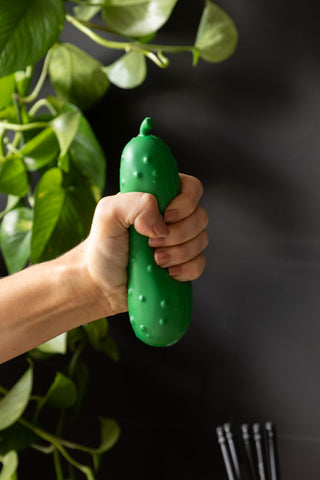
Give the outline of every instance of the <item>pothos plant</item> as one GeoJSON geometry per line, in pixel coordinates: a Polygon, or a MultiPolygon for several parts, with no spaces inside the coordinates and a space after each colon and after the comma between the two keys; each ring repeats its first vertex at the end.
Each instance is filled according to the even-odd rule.
{"type": "MultiPolygon", "coordinates": [[[[169,66],[169,56],[181,52],[189,52],[194,67],[200,59],[214,63],[223,61],[233,53],[237,42],[237,32],[232,19],[216,4],[206,0],[195,40],[191,39],[190,45],[160,45],[152,42],[156,34],[170,17],[178,0],[75,0],[71,2],[60,0],[2,0],[0,12],[0,191],[7,204],[1,214],[0,245],[9,275],[29,265],[56,257],[82,241],[88,234],[95,207],[104,190],[106,171],[106,162],[103,150],[83,112],[105,95],[110,83],[122,88],[130,89],[142,84],[146,76],[148,60],[163,69],[169,66]],[[83,33],[88,39],[107,49],[119,51],[119,58],[110,65],[104,65],[76,45],[59,41],[60,34],[67,22],[83,33]],[[56,96],[41,97],[42,87],[49,78],[56,96]]],[[[117,441],[120,430],[116,421],[109,418],[101,418],[101,437],[99,446],[89,447],[64,438],[63,430],[72,408],[75,418],[81,406],[89,375],[83,352],[89,347],[118,361],[118,351],[108,332],[108,322],[105,318],[63,334],[26,354],[29,365],[22,377],[9,390],[0,386],[0,480],[18,479],[18,472],[23,472],[23,465],[18,466],[19,451],[36,449],[51,457],[58,480],[77,478],[79,472],[89,480],[94,479],[102,456],[117,441]],[[44,392],[36,392],[35,368],[44,364],[38,360],[64,353],[65,364],[55,375],[49,388],[44,392]],[[44,409],[51,409],[57,413],[54,433],[46,429],[43,413],[44,409]],[[88,453],[88,464],[80,463],[76,451],[88,453]]]]}

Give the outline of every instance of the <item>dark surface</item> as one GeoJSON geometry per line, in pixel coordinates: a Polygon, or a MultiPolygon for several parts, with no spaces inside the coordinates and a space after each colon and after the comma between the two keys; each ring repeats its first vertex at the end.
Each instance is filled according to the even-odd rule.
{"type": "MultiPolygon", "coordinates": [[[[198,176],[203,182],[205,193],[202,203],[209,211],[210,223],[208,229],[211,241],[207,251],[207,269],[194,286],[194,309],[192,325],[182,341],[170,349],[151,349],[134,338],[126,314],[110,320],[112,331],[120,350],[121,360],[116,366],[100,357],[90,359],[95,372],[91,382],[92,390],[87,401],[91,409],[79,427],[79,437],[95,436],[95,415],[114,416],[122,426],[122,436],[115,448],[104,458],[102,478],[122,479],[133,476],[143,479],[227,479],[216,441],[215,427],[228,420],[235,423],[272,420],[278,427],[280,460],[283,480],[314,480],[320,473],[320,352],[319,345],[320,185],[320,54],[319,3],[314,1],[255,1],[233,2],[226,0],[219,3],[235,18],[240,36],[237,52],[229,61],[219,65],[200,64],[192,69],[189,55],[171,57],[172,65],[168,71],[161,71],[151,66],[145,85],[134,91],[121,91],[112,87],[102,102],[88,113],[108,157],[107,195],[118,191],[118,170],[121,150],[129,139],[137,134],[138,124],[147,115],[153,116],[154,133],[162,137],[171,147],[182,171],[198,176]]],[[[191,1],[185,8],[182,1],[163,38],[169,42],[192,41],[201,12],[201,2],[191,1]]]]}

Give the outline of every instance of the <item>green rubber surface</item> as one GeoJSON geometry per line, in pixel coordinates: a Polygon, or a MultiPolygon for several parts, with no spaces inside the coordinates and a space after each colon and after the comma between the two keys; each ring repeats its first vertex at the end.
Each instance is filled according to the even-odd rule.
{"type": "MultiPolygon", "coordinates": [[[[128,305],[130,322],[137,337],[148,345],[162,347],[173,345],[183,336],[190,324],[192,311],[192,282],[178,282],[170,277],[167,270],[158,266],[153,259],[154,251],[148,244],[148,238],[138,233],[133,226],[129,228],[130,236],[130,253],[128,271],[128,305]]],[[[169,147],[160,138],[150,134],[152,122],[148,116],[141,124],[139,135],[131,140],[125,147],[121,156],[120,175],[120,193],[133,192],[140,192],[151,193],[157,198],[160,211],[163,212],[168,204],[180,192],[180,180],[177,164],[169,147]]]]}

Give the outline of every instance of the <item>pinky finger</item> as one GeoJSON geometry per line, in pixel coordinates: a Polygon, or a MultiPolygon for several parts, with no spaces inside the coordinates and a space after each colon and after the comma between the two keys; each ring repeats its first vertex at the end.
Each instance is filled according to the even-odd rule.
{"type": "Polygon", "coordinates": [[[195,280],[200,277],[204,269],[206,264],[206,260],[204,254],[200,254],[190,261],[186,263],[178,265],[173,266],[168,269],[170,276],[174,279],[180,281],[190,281],[195,280]]]}

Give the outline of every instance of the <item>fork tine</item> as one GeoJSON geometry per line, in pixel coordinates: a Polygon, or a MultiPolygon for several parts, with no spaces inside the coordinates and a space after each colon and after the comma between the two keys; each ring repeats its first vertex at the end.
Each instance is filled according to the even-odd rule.
{"type": "Polygon", "coordinates": [[[216,428],[217,437],[220,445],[220,446],[224,462],[228,477],[228,480],[237,480],[234,474],[234,469],[233,471],[232,463],[229,452],[224,433],[223,427],[220,426],[216,428]]]}
{"type": "Polygon", "coordinates": [[[249,472],[250,480],[257,480],[256,473],[254,457],[251,444],[250,431],[248,424],[242,424],[241,427],[242,433],[242,437],[244,444],[247,461],[249,469],[249,472]]]}
{"type": "Polygon", "coordinates": [[[232,428],[230,423],[225,423],[223,427],[224,427],[224,431],[227,439],[230,451],[234,469],[236,480],[240,480],[242,479],[239,462],[236,448],[234,443],[233,436],[232,428]]]}
{"type": "Polygon", "coordinates": [[[265,462],[264,458],[263,445],[261,441],[262,437],[261,436],[261,429],[260,424],[256,423],[253,426],[254,438],[257,456],[259,479],[260,480],[267,480],[265,469],[265,462]]]}
{"type": "Polygon", "coordinates": [[[265,422],[265,427],[268,449],[269,466],[270,476],[270,480],[280,480],[279,465],[277,448],[276,439],[276,434],[274,425],[270,422],[265,422]]]}

